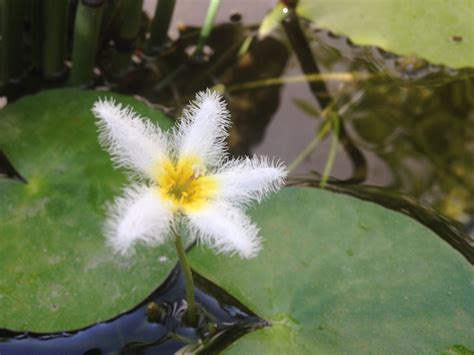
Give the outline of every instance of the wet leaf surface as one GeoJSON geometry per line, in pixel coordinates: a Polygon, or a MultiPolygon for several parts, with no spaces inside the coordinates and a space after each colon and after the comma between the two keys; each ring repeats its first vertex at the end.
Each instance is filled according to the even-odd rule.
{"type": "Polygon", "coordinates": [[[348,196],[309,188],[287,188],[251,211],[253,219],[259,226],[265,239],[263,251],[258,257],[250,261],[232,257],[215,256],[207,250],[196,248],[190,252],[193,269],[227,290],[253,311],[270,322],[270,327],[248,334],[230,346],[226,353],[368,353],[434,353],[458,343],[470,349],[474,346],[472,335],[474,323],[474,271],[471,265],[457,252],[430,230],[404,215],[348,196]]]}
{"type": "Polygon", "coordinates": [[[171,121],[161,113],[133,99],[110,93],[66,89],[47,91],[20,100],[0,112],[0,148],[18,172],[26,179],[26,183],[8,178],[0,178],[0,310],[0,328],[46,332],[76,329],[111,318],[133,307],[144,299],[163,282],[175,263],[172,245],[146,250],[140,247],[132,258],[116,257],[106,245],[101,229],[105,213],[105,204],[112,201],[126,181],[124,172],[113,169],[108,154],[100,148],[93,116],[90,111],[93,102],[99,97],[116,97],[118,101],[132,106],[141,114],[151,118],[163,127],[170,127],[171,121]]]}

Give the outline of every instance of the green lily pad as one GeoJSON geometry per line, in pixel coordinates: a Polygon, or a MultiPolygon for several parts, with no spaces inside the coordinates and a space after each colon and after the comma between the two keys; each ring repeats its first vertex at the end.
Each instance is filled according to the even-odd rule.
{"type": "Polygon", "coordinates": [[[321,28],[326,28],[336,33],[348,36],[355,43],[362,45],[373,45],[401,55],[416,55],[436,64],[444,64],[454,68],[474,67],[474,2],[470,0],[423,0],[413,1],[391,0],[360,0],[356,2],[349,0],[300,0],[297,10],[300,15],[314,21],[321,28]]]}
{"type": "Polygon", "coordinates": [[[194,248],[190,253],[191,264],[196,271],[225,289],[256,313],[270,322],[271,326],[245,335],[226,349],[226,353],[245,354],[384,354],[388,353],[403,354],[438,353],[455,345],[474,349],[474,268],[459,254],[430,230],[405,215],[348,196],[310,188],[287,188],[251,211],[252,218],[258,224],[265,239],[263,250],[254,260],[243,260],[236,257],[216,256],[206,249],[194,248]]]}
{"type": "Polygon", "coordinates": [[[18,171],[26,180],[27,184],[0,177],[0,328],[46,332],[75,329],[108,319],[131,308],[143,300],[164,280],[175,263],[175,259],[172,245],[155,248],[138,248],[134,256],[127,258],[116,256],[106,244],[101,230],[106,210],[105,204],[112,201],[127,181],[124,172],[113,169],[109,155],[99,147],[95,122],[90,110],[94,101],[99,97],[112,96],[118,101],[132,106],[141,114],[151,118],[164,127],[171,127],[171,121],[161,113],[129,97],[102,92],[71,90],[48,91],[19,100],[0,111],[0,148],[18,171]],[[168,261],[160,263],[159,256],[165,256],[168,261]]]}

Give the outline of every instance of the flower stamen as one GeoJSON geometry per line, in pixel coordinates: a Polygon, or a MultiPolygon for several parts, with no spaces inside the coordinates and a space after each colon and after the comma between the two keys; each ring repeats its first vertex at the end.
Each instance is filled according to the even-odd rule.
{"type": "Polygon", "coordinates": [[[217,180],[211,176],[205,175],[206,170],[202,163],[197,158],[189,157],[183,157],[176,163],[169,160],[163,164],[164,168],[157,173],[156,182],[159,187],[159,191],[164,198],[172,203],[176,210],[191,211],[195,211],[205,207],[207,203],[214,195],[217,189],[217,180]]]}

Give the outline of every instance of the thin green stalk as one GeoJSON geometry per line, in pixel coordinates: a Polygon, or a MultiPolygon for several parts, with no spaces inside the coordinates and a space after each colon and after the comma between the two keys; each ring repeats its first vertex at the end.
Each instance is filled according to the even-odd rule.
{"type": "Polygon", "coordinates": [[[244,41],[239,49],[237,56],[240,57],[247,53],[251,45],[254,38],[252,34],[249,34],[244,41]]]}
{"type": "Polygon", "coordinates": [[[283,1],[279,1],[274,7],[263,19],[260,24],[258,31],[258,38],[261,39],[269,35],[273,30],[279,26],[281,22],[285,17],[288,11],[287,6],[283,1]]]}
{"type": "Polygon", "coordinates": [[[318,144],[330,131],[331,126],[329,121],[325,121],[322,126],[317,135],[311,141],[298,155],[288,166],[288,172],[292,172],[295,169],[306,159],[312,154],[318,144]]]}
{"type": "Polygon", "coordinates": [[[103,6],[104,0],[81,0],[78,5],[75,21],[74,38],[72,58],[72,68],[69,80],[71,85],[90,85],[93,79],[93,71],[95,64],[96,54],[98,46],[103,6]]]}
{"type": "Polygon", "coordinates": [[[196,308],[195,301],[194,284],[191,270],[188,263],[184,246],[181,237],[175,232],[175,244],[180,264],[183,271],[185,282],[186,298],[188,306],[186,316],[189,323],[194,324],[196,320],[196,308]]]}
{"type": "Polygon", "coordinates": [[[252,81],[234,85],[228,87],[226,91],[237,91],[255,89],[265,87],[290,83],[310,82],[317,81],[322,81],[351,82],[367,80],[371,79],[371,74],[355,72],[351,73],[347,72],[340,73],[336,72],[330,72],[328,73],[317,73],[300,75],[296,75],[274,78],[252,81]]]}
{"type": "Polygon", "coordinates": [[[22,62],[23,56],[23,27],[26,8],[26,2],[23,0],[0,0],[0,82],[0,86],[6,85],[11,80],[18,79],[23,73],[25,67],[22,62]]]}
{"type": "Polygon", "coordinates": [[[339,138],[340,124],[338,115],[334,113],[331,115],[332,131],[332,137],[331,144],[326,164],[324,168],[322,178],[320,183],[320,187],[323,188],[327,185],[327,182],[335,160],[338,146],[339,142],[339,138]]]}
{"type": "Polygon", "coordinates": [[[321,117],[324,121],[317,134],[309,144],[305,147],[288,167],[288,171],[290,172],[297,168],[301,163],[311,155],[320,141],[327,136],[331,129],[332,123],[328,118],[337,103],[333,100],[322,112],[314,113],[314,117],[321,117]]]}
{"type": "Polygon", "coordinates": [[[154,54],[159,52],[163,48],[166,43],[168,39],[168,31],[171,21],[175,6],[175,0],[159,0],[156,8],[154,18],[151,26],[150,33],[150,37],[145,47],[145,52],[148,54],[154,54]]]}
{"type": "Polygon", "coordinates": [[[210,2],[204,24],[201,30],[197,45],[193,55],[194,58],[198,58],[201,57],[204,47],[209,37],[212,30],[217,13],[220,4],[220,0],[210,0],[210,2]]]}
{"type": "Polygon", "coordinates": [[[46,78],[51,78],[63,72],[65,65],[64,65],[66,46],[67,18],[68,0],[44,0],[42,3],[43,7],[42,12],[44,31],[44,38],[42,52],[42,61],[43,73],[46,78]]]}
{"type": "MultiPolygon", "coordinates": [[[[288,167],[288,171],[290,172],[297,168],[304,160],[311,155],[319,142],[332,130],[334,135],[334,130],[336,130],[337,138],[336,144],[339,140],[339,135],[342,134],[339,119],[345,113],[356,103],[360,101],[363,96],[363,91],[360,91],[352,96],[350,100],[337,110],[337,112],[333,112],[337,102],[333,100],[322,112],[315,112],[310,114],[318,118],[322,116],[324,122],[315,138],[303,149],[288,167]]],[[[323,178],[321,182],[324,188],[327,181],[327,177],[333,165],[335,156],[335,150],[334,152],[333,152],[334,156],[328,155],[328,160],[325,167],[325,175],[323,172],[323,178]]],[[[337,147],[337,143],[334,148],[332,145],[330,149],[336,149],[337,147]]],[[[332,151],[330,150],[330,155],[332,151]]]]}

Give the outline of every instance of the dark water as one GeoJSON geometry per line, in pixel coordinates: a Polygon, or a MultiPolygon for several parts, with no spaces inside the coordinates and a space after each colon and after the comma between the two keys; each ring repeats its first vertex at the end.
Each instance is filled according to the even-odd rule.
{"type": "Polygon", "coordinates": [[[60,355],[68,354],[72,355],[127,354],[172,354],[178,351],[197,352],[195,351],[217,352],[247,332],[266,326],[266,322],[258,317],[227,293],[195,273],[196,293],[196,300],[202,308],[204,316],[197,328],[184,325],[182,318],[183,312],[184,282],[180,268],[176,267],[171,273],[167,280],[146,300],[134,309],[107,322],[100,323],[76,332],[47,334],[25,333],[17,333],[0,329],[0,354],[5,355],[15,354],[60,355]],[[157,305],[162,307],[165,312],[153,311],[157,305]]]}
{"type": "MultiPolygon", "coordinates": [[[[474,72],[437,66],[414,57],[399,57],[375,47],[357,46],[347,39],[316,28],[307,22],[296,23],[292,20],[269,37],[259,39],[254,37],[247,51],[239,54],[242,45],[257,27],[243,24],[245,18],[234,15],[232,21],[216,26],[210,38],[208,55],[200,61],[193,60],[186,54],[196,42],[199,28],[183,27],[176,42],[158,57],[147,57],[138,51],[133,65],[119,75],[110,68],[115,52],[105,44],[100,53],[101,73],[92,86],[138,96],[175,117],[194,93],[207,87],[219,87],[228,102],[234,124],[228,141],[234,155],[257,153],[275,156],[290,164],[315,136],[324,122],[320,111],[329,107],[339,116],[341,126],[338,148],[328,188],[378,203],[411,216],[430,228],[474,264],[474,72]],[[308,41],[302,41],[298,26],[308,41]]],[[[158,304],[181,305],[183,298],[183,286],[179,270],[175,270],[165,284],[136,309],[113,320],[70,334],[18,334],[0,331],[0,354],[65,354],[84,354],[126,353],[141,354],[172,353],[203,336],[206,352],[217,352],[238,337],[265,323],[223,291],[197,276],[197,297],[216,326],[216,332],[182,326],[178,318],[168,315],[159,323],[147,321],[146,306],[152,300],[158,304]]],[[[330,141],[327,137],[295,168],[290,179],[292,183],[317,187],[328,156],[330,141]]],[[[7,94],[10,101],[45,88],[65,85],[64,78],[44,83],[33,69],[29,76],[7,94]]],[[[22,178],[0,155],[0,173],[15,178],[22,178]]]]}

